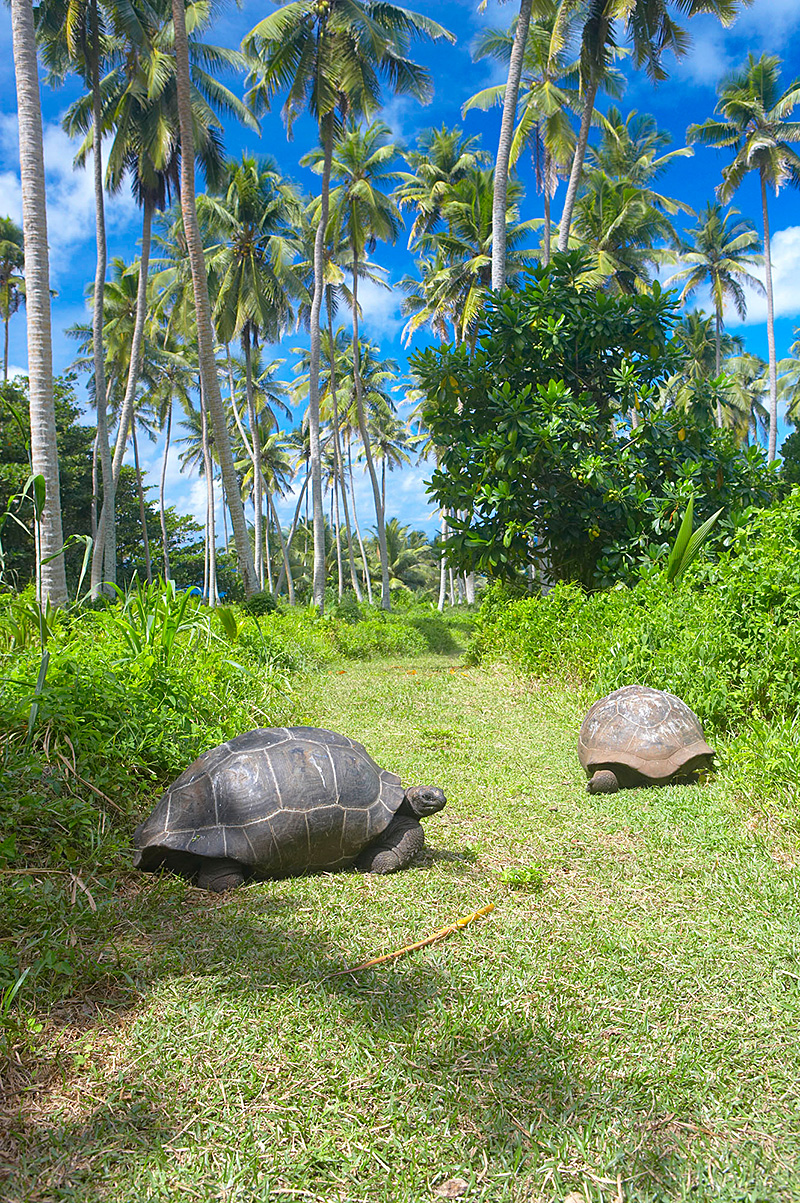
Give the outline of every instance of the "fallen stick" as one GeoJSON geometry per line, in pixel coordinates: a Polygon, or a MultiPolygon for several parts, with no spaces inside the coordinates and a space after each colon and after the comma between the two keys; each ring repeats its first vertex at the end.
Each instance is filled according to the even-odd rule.
{"type": "Polygon", "coordinates": [[[359,964],[333,973],[331,977],[357,972],[366,968],[391,961],[448,937],[478,919],[491,913],[495,908],[494,902],[467,916],[460,919],[455,923],[432,934],[424,939],[401,948],[393,952],[369,959],[359,964]]]}

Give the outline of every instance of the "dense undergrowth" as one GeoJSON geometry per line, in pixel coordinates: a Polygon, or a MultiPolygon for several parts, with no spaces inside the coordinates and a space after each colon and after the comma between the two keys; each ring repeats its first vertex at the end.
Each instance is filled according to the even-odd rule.
{"type": "Polygon", "coordinates": [[[459,651],[472,618],[465,611],[442,615],[425,603],[387,613],[351,602],[333,603],[322,620],[310,607],[255,614],[234,606],[212,611],[163,583],[135,590],[116,604],[46,615],[42,627],[31,597],[6,595],[0,598],[0,785],[4,821],[0,830],[0,914],[28,935],[21,945],[0,930],[0,993],[27,967],[45,990],[57,993],[78,973],[84,985],[107,970],[82,950],[69,899],[91,866],[94,934],[101,925],[103,900],[111,897],[113,876],[129,862],[130,830],[169,782],[203,751],[246,729],[305,721],[302,679],[343,659],[459,651]]]}
{"type": "Polygon", "coordinates": [[[512,598],[498,585],[486,592],[470,653],[473,659],[503,658],[535,677],[573,678],[594,697],[630,683],[644,683],[677,693],[698,713],[712,739],[718,740],[722,767],[734,777],[737,789],[754,800],[796,802],[800,779],[800,488],[773,509],[760,511],[737,533],[730,549],[714,562],[697,562],[677,583],[669,585],[661,574],[630,588],[623,586],[592,595],[573,585],[559,585],[543,598],[512,598]]]}

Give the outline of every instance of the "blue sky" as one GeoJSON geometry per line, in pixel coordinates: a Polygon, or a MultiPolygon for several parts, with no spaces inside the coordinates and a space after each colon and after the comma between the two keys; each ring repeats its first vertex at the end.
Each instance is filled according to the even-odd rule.
{"type": "MultiPolygon", "coordinates": [[[[720,76],[743,63],[749,51],[776,53],[783,59],[784,86],[800,73],[800,4],[797,0],[756,0],[729,30],[705,15],[686,22],[694,42],[686,59],[666,61],[671,78],[654,88],[643,74],[632,72],[619,108],[652,113],[673,138],[673,147],[684,146],[686,125],[712,115],[720,76]]],[[[80,91],[74,83],[55,91],[42,87],[52,286],[57,294],[52,304],[55,371],[64,371],[74,357],[74,344],[63,334],[66,327],[86,317],[84,292],[94,273],[94,227],[91,171],[72,169],[75,148],[60,127],[61,114],[80,91]]],[[[433,0],[420,8],[456,34],[456,45],[419,43],[414,56],[431,70],[435,92],[429,106],[387,96],[382,116],[400,141],[412,147],[419,132],[434,125],[460,125],[467,133],[480,135],[486,149],[495,154],[501,110],[461,115],[461,106],[472,93],[500,79],[497,68],[487,61],[473,62],[471,49],[478,32],[487,25],[508,25],[517,5],[490,0],[482,15],[475,0],[433,0]]],[[[778,197],[770,196],[778,356],[787,355],[795,325],[800,326],[800,193],[786,189],[778,197]]],[[[297,121],[292,142],[287,140],[278,105],[263,119],[261,138],[231,123],[225,130],[226,148],[232,157],[244,151],[274,156],[283,172],[313,193],[319,179],[297,164],[316,138],[311,122],[297,121]]],[[[0,7],[0,211],[21,223],[15,95],[9,11],[0,7]]],[[[676,159],[663,179],[662,190],[698,209],[712,199],[725,159],[722,152],[698,147],[692,157],[676,159]]],[[[364,332],[403,367],[408,350],[401,345],[400,291],[363,287],[364,332]]],[[[437,517],[425,494],[426,466],[418,465],[388,477],[388,515],[433,532],[437,517]]],[[[109,255],[132,259],[138,252],[139,212],[126,187],[108,202],[109,255]]],[[[249,2],[225,10],[206,40],[233,47],[273,6],[249,2]]],[[[205,486],[199,479],[179,475],[176,454],[172,454],[167,496],[179,511],[203,518],[205,486]]],[[[765,305],[761,297],[751,296],[746,324],[735,326],[752,351],[766,357],[765,305]]],[[[373,257],[395,282],[414,267],[403,235],[395,247],[380,246],[373,257]]],[[[761,208],[757,180],[749,177],[733,202],[761,229],[761,208]]],[[[25,321],[22,312],[11,325],[10,362],[19,371],[26,366],[25,321]]],[[[526,163],[519,166],[527,191],[522,217],[539,217],[542,209],[526,163]]],[[[156,485],[160,468],[160,444],[141,447],[149,482],[156,485]]],[[[292,348],[304,340],[291,334],[269,354],[286,360],[283,375],[291,380],[292,348]]],[[[363,524],[370,525],[367,482],[359,478],[357,491],[363,524]]],[[[552,204],[555,217],[561,212],[564,184],[552,204]]],[[[289,496],[278,508],[286,519],[294,506],[289,496]]],[[[415,337],[411,348],[425,344],[429,337],[423,330],[415,337]]]]}

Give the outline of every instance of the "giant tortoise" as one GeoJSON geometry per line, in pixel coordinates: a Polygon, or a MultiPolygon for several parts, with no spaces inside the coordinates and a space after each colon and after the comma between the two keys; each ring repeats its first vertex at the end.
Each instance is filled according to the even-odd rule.
{"type": "Polygon", "coordinates": [[[699,719],[685,703],[671,693],[640,685],[628,685],[593,703],[580,728],[578,744],[579,759],[590,780],[587,786],[589,793],[611,793],[622,787],[642,785],[663,785],[671,782],[693,780],[702,769],[711,767],[714,751],[705,741],[699,719]]]}
{"type": "Polygon", "coordinates": [[[149,817],[136,829],[134,865],[149,872],[166,866],[209,890],[222,891],[238,886],[247,878],[275,878],[322,870],[334,870],[354,866],[362,872],[386,873],[406,866],[425,844],[419,820],[443,808],[446,802],[443,792],[436,787],[414,786],[404,790],[397,775],[380,768],[360,744],[340,734],[309,726],[252,730],[204,753],[168,788],[149,817]]]}

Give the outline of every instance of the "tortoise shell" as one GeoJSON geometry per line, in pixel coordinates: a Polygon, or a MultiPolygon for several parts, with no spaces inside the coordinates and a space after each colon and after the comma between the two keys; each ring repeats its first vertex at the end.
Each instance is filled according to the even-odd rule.
{"type": "Polygon", "coordinates": [[[332,731],[309,727],[252,730],[204,753],[168,788],[149,817],[136,829],[134,865],[149,871],[164,865],[181,870],[189,857],[235,858],[257,876],[279,877],[322,868],[338,869],[350,865],[362,849],[385,830],[405,797],[398,776],[380,768],[359,743],[332,731]]]}
{"type": "Polygon", "coordinates": [[[714,752],[705,740],[699,719],[685,703],[673,694],[645,686],[628,685],[595,702],[589,710],[580,729],[578,744],[579,759],[589,778],[598,770],[611,769],[620,779],[620,784],[635,784],[641,779],[661,783],[681,774],[687,775],[711,764],[714,752]]]}

